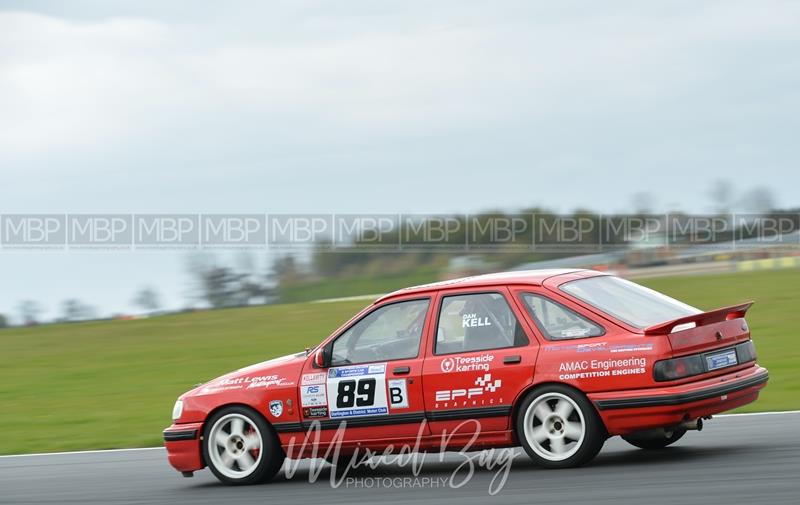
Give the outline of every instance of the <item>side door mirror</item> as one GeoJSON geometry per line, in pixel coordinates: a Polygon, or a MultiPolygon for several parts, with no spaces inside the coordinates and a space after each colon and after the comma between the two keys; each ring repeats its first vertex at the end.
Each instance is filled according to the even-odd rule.
{"type": "Polygon", "coordinates": [[[330,367],[332,350],[332,344],[329,344],[315,351],[314,358],[314,368],[326,368],[330,367]]]}

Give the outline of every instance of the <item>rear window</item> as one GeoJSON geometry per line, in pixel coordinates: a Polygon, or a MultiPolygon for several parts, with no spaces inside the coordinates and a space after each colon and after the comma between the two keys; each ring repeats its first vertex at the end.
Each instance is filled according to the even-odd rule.
{"type": "Polygon", "coordinates": [[[703,312],[697,309],[658,292],[618,277],[610,276],[599,276],[567,282],[559,288],[574,297],[587,303],[614,317],[635,327],[642,329],[655,324],[703,312]]]}

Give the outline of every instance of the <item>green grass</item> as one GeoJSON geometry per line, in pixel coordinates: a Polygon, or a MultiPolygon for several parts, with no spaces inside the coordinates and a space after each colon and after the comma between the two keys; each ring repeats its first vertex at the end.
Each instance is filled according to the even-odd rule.
{"type": "Polygon", "coordinates": [[[171,409],[176,397],[196,384],[241,367],[277,356],[299,351],[320,341],[368,302],[367,301],[317,304],[292,304],[201,312],[136,320],[55,325],[0,331],[0,454],[87,449],[151,446],[162,444],[160,431],[170,424],[171,409]]]}
{"type": "MultiPolygon", "coordinates": [[[[360,301],[318,304],[292,304],[193,313],[138,320],[71,324],[0,330],[0,454],[161,445],[161,430],[169,424],[171,408],[176,397],[196,383],[246,365],[314,345],[368,302],[360,301]]],[[[800,269],[723,275],[646,280],[645,284],[703,308],[712,308],[750,299],[758,301],[747,315],[762,363],[770,369],[771,381],[759,400],[745,410],[779,410],[800,408],[800,354],[795,333],[800,325],[799,297],[800,269]]]]}
{"type": "Polygon", "coordinates": [[[637,282],[670,295],[685,302],[706,310],[751,300],[756,302],[746,316],[757,351],[759,363],[769,369],[770,379],[768,386],[761,393],[758,401],[742,408],[737,412],[744,412],[800,409],[800,269],[788,269],[730,274],[647,279],[637,282]]]}
{"type": "Polygon", "coordinates": [[[384,293],[388,293],[408,286],[424,284],[439,280],[438,270],[432,267],[426,267],[409,272],[359,276],[350,276],[334,280],[328,280],[298,284],[280,288],[279,295],[281,302],[292,303],[323,299],[347,297],[359,295],[384,293]]]}

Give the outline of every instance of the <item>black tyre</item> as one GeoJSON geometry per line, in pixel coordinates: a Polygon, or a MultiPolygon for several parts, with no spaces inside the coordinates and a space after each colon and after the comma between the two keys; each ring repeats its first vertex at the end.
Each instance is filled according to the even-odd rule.
{"type": "Polygon", "coordinates": [[[346,468],[350,463],[352,458],[352,454],[339,454],[338,458],[334,458],[333,455],[325,457],[325,460],[330,464],[340,470],[346,468]]]}
{"type": "Polygon", "coordinates": [[[595,457],[602,447],[607,437],[605,427],[593,406],[586,397],[568,387],[559,385],[547,385],[535,389],[526,396],[520,405],[516,420],[516,434],[523,448],[533,461],[546,468],[565,468],[578,466],[586,463],[595,457]]]}
{"type": "Polygon", "coordinates": [[[686,434],[686,429],[674,429],[660,428],[662,429],[649,430],[641,432],[637,432],[622,436],[625,441],[636,447],[647,450],[660,449],[668,446],[682,438],[686,434]]]}
{"type": "Polygon", "coordinates": [[[231,406],[222,409],[210,417],[205,424],[202,446],[204,459],[212,473],[222,482],[229,485],[246,485],[264,482],[272,478],[280,469],[285,457],[274,430],[260,414],[249,408],[241,406],[231,406]]]}

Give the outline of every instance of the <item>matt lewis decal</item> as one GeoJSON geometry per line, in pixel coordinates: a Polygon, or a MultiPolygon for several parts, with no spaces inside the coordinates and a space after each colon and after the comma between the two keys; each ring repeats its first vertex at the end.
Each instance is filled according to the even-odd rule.
{"type": "Polygon", "coordinates": [[[559,366],[559,379],[563,380],[632,375],[644,374],[646,371],[647,359],[642,357],[631,357],[626,359],[590,360],[586,360],[562,362],[559,366]]]}
{"type": "Polygon", "coordinates": [[[330,400],[329,413],[331,418],[344,418],[358,416],[383,415],[388,413],[387,397],[385,376],[386,364],[359,365],[331,368],[328,372],[327,385],[327,395],[330,400]]]}
{"type": "Polygon", "coordinates": [[[223,379],[202,389],[205,391],[240,389],[267,388],[275,386],[291,386],[295,385],[295,381],[290,381],[284,377],[276,375],[265,375],[261,376],[253,376],[230,378],[223,379]]]}
{"type": "Polygon", "coordinates": [[[489,371],[490,365],[496,357],[490,354],[481,354],[483,355],[462,357],[458,356],[448,357],[444,358],[440,363],[440,368],[444,373],[455,372],[462,372],[489,371]]]}

